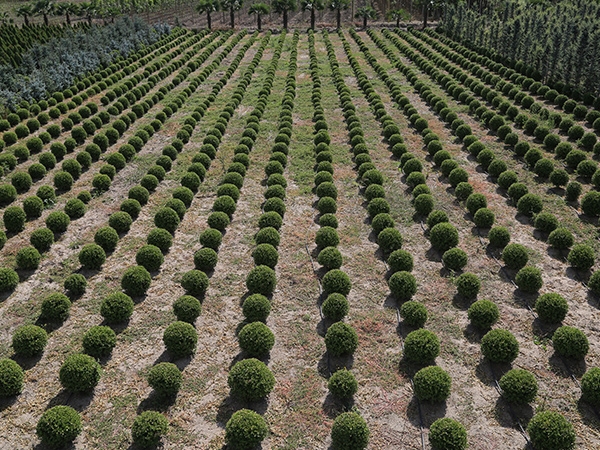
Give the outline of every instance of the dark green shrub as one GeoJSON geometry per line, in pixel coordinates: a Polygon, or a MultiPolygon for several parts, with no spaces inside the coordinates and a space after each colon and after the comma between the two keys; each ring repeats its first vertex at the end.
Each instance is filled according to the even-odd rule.
{"type": "Polygon", "coordinates": [[[241,409],[233,414],[227,423],[225,429],[225,439],[229,447],[233,449],[248,450],[257,447],[260,442],[268,435],[268,427],[263,417],[253,411],[246,409],[241,409]]]}
{"type": "Polygon", "coordinates": [[[4,210],[3,217],[4,225],[7,231],[11,233],[17,233],[24,230],[27,217],[25,211],[21,207],[15,206],[9,206],[4,210]]]}
{"type": "Polygon", "coordinates": [[[168,431],[168,419],[162,414],[155,411],[145,411],[136,417],[132,426],[132,436],[133,442],[142,448],[149,448],[158,445],[163,435],[166,435],[168,431]]]}
{"type": "Polygon", "coordinates": [[[427,222],[426,222],[429,229],[433,228],[433,227],[439,223],[444,223],[449,222],[448,216],[446,212],[441,210],[434,210],[429,214],[427,218],[427,222]]]}
{"type": "Polygon", "coordinates": [[[498,176],[498,178],[497,182],[500,187],[504,189],[509,189],[511,185],[518,182],[518,178],[517,174],[513,171],[511,170],[507,170],[498,176]]]}
{"type": "Polygon", "coordinates": [[[260,294],[254,294],[247,297],[244,302],[242,307],[244,316],[245,316],[248,322],[252,322],[259,321],[264,322],[270,313],[271,305],[268,299],[264,296],[260,294]]]}
{"type": "Polygon", "coordinates": [[[557,249],[566,249],[572,246],[574,242],[573,234],[567,229],[562,227],[559,227],[550,233],[548,237],[548,243],[552,246],[557,249]]]}
{"type": "Polygon", "coordinates": [[[127,199],[122,202],[120,206],[120,210],[130,215],[133,220],[137,219],[141,210],[141,205],[137,200],[131,199],[127,199]]]}
{"type": "Polygon", "coordinates": [[[537,268],[530,266],[520,269],[515,278],[515,282],[517,285],[523,292],[532,293],[539,291],[543,284],[543,281],[541,275],[541,271],[537,268]]]}
{"type": "Polygon", "coordinates": [[[142,206],[146,204],[148,204],[147,203],[149,199],[149,193],[147,189],[141,186],[135,186],[129,190],[128,194],[128,198],[131,199],[137,200],[142,206]]]}
{"type": "Polygon", "coordinates": [[[467,198],[466,203],[466,207],[470,214],[474,215],[479,209],[487,207],[487,201],[484,195],[477,193],[473,193],[467,198]]]}
{"type": "Polygon", "coordinates": [[[589,352],[589,343],[585,334],[578,328],[567,326],[562,326],[556,330],[552,338],[553,345],[554,349],[558,355],[571,358],[580,359],[584,357],[589,352]]]}
{"type": "Polygon", "coordinates": [[[203,272],[199,270],[190,270],[184,274],[181,281],[181,285],[188,294],[197,297],[203,297],[208,287],[209,283],[208,276],[203,272]]]}
{"type": "Polygon", "coordinates": [[[201,312],[201,305],[198,299],[190,295],[185,295],[180,297],[174,302],[173,307],[174,313],[178,321],[187,322],[193,324],[201,312]]]}
{"type": "Polygon", "coordinates": [[[99,270],[104,263],[106,259],[106,254],[103,248],[96,244],[86,244],[80,251],[78,255],[79,262],[84,268],[94,270],[99,270]]]}
{"type": "Polygon", "coordinates": [[[476,297],[481,287],[481,282],[475,274],[471,273],[464,273],[455,279],[455,284],[457,288],[458,294],[466,298],[471,299],[476,297]]]}
{"type": "Polygon", "coordinates": [[[56,322],[58,323],[63,321],[68,317],[71,304],[71,302],[68,297],[60,293],[52,293],[42,301],[40,319],[46,322],[56,322]]]}
{"type": "Polygon", "coordinates": [[[58,448],[63,447],[69,444],[79,435],[82,430],[82,425],[79,413],[69,406],[55,406],[46,410],[38,421],[36,428],[36,433],[43,443],[51,447],[58,448]]]}
{"type": "Polygon", "coordinates": [[[513,334],[506,330],[500,329],[494,329],[484,335],[481,341],[481,349],[483,356],[493,362],[500,363],[510,363],[518,356],[519,350],[519,345],[513,334]]]}
{"type": "Polygon", "coordinates": [[[328,353],[334,357],[350,355],[355,351],[358,345],[358,337],[356,331],[349,325],[342,322],[336,322],[329,327],[325,336],[325,343],[328,353]]]}
{"type": "Polygon", "coordinates": [[[408,272],[412,271],[413,267],[413,258],[411,254],[404,250],[396,250],[390,254],[387,262],[392,272],[399,272],[403,271],[408,272]]]}
{"type": "Polygon", "coordinates": [[[85,204],[88,204],[91,200],[92,198],[90,192],[86,190],[83,190],[82,192],[81,190],[77,196],[77,198],[80,200],[85,204]]]}
{"type": "Polygon", "coordinates": [[[446,400],[450,396],[451,382],[451,378],[446,371],[437,366],[430,366],[419,370],[415,375],[413,381],[415,396],[421,401],[438,403],[446,400]]]}
{"type": "Polygon", "coordinates": [[[59,379],[62,386],[67,390],[73,392],[87,392],[92,390],[97,384],[100,378],[101,372],[101,368],[99,363],[95,359],[88,355],[82,354],[74,354],[67,357],[61,367],[59,373],[59,379]]]}
{"type": "Polygon", "coordinates": [[[499,310],[495,303],[488,300],[478,300],[471,305],[468,310],[468,317],[474,327],[481,330],[486,330],[496,323],[499,318],[499,310]]]}
{"type": "Polygon", "coordinates": [[[0,361],[0,398],[5,397],[9,397],[17,395],[21,393],[23,387],[24,375],[24,371],[13,359],[3,358],[0,361]]]}
{"type": "Polygon", "coordinates": [[[466,182],[461,182],[456,186],[455,191],[455,195],[458,200],[465,200],[472,195],[473,191],[473,186],[470,184],[466,182]]]}
{"type": "Polygon", "coordinates": [[[101,305],[101,314],[107,322],[112,324],[126,321],[130,318],[133,311],[134,305],[133,301],[130,296],[123,293],[113,293],[105,297],[101,305]]]}
{"type": "Polygon", "coordinates": [[[336,247],[339,243],[339,238],[336,229],[329,227],[321,227],[317,232],[315,238],[315,242],[319,248],[332,247],[336,247]]]}
{"type": "Polygon", "coordinates": [[[328,388],[331,394],[336,398],[344,400],[352,398],[358,389],[358,384],[352,372],[344,368],[336,371],[331,376],[328,382],[328,388]]]}
{"type": "Polygon", "coordinates": [[[421,194],[415,198],[413,205],[417,214],[423,216],[428,216],[434,208],[434,199],[432,195],[426,194],[421,194]]]}
{"type": "Polygon", "coordinates": [[[543,204],[541,199],[538,195],[529,193],[524,195],[518,200],[517,204],[517,208],[520,213],[530,217],[541,212],[543,208],[543,204]]]}
{"type": "Polygon", "coordinates": [[[199,241],[203,246],[214,249],[216,252],[221,244],[222,239],[222,235],[220,231],[212,228],[208,228],[201,233],[199,239],[199,241]]]}
{"type": "Polygon", "coordinates": [[[189,323],[181,321],[176,321],[167,327],[163,335],[163,341],[168,351],[173,357],[178,358],[189,356],[195,352],[198,337],[196,329],[189,323]]]}
{"type": "Polygon", "coordinates": [[[597,406],[600,402],[600,368],[596,367],[592,367],[584,374],[581,380],[581,398],[586,402],[592,405],[597,406]]]}
{"type": "Polygon", "coordinates": [[[261,229],[266,227],[270,227],[279,230],[283,224],[283,220],[281,216],[275,211],[270,211],[272,212],[267,212],[262,214],[259,218],[258,224],[261,229]]]}
{"type": "Polygon", "coordinates": [[[31,196],[24,199],[23,204],[23,209],[28,219],[34,219],[40,217],[43,211],[44,207],[44,203],[39,197],[35,196],[31,196]]]}
{"type": "Polygon", "coordinates": [[[528,256],[527,249],[523,245],[519,244],[508,244],[504,249],[502,253],[502,258],[507,268],[515,270],[519,270],[527,264],[528,260],[528,256]]]}
{"type": "Polygon", "coordinates": [[[510,233],[506,227],[497,226],[491,229],[488,234],[488,238],[491,245],[497,248],[503,248],[507,246],[510,241],[510,233]]]}
{"type": "Polygon", "coordinates": [[[482,228],[490,228],[494,224],[495,220],[495,215],[490,209],[486,208],[480,208],[474,215],[473,219],[476,226],[482,228]]]}
{"type": "Polygon", "coordinates": [[[428,313],[426,307],[422,303],[415,301],[405,301],[400,308],[400,315],[406,325],[413,327],[421,328],[425,323],[428,317],[428,313]]]}
{"type": "Polygon", "coordinates": [[[510,403],[522,404],[526,404],[534,400],[537,394],[538,388],[537,381],[534,375],[529,371],[522,369],[512,369],[502,376],[499,382],[499,385],[502,390],[503,397],[510,403]]]}
{"type": "Polygon", "coordinates": [[[257,321],[246,325],[239,331],[238,338],[240,348],[252,357],[261,357],[269,353],[274,344],[275,340],[273,332],[264,323],[257,321]]]}
{"type": "Polygon", "coordinates": [[[561,295],[554,293],[547,293],[538,297],[535,305],[535,309],[540,320],[546,323],[553,324],[563,322],[568,310],[568,305],[565,299],[561,295]]]}
{"type": "Polygon", "coordinates": [[[527,430],[534,448],[546,450],[568,450],[573,448],[575,444],[576,436],[573,426],[560,413],[549,411],[544,411],[534,415],[527,426],[527,430]]]}
{"type": "Polygon", "coordinates": [[[17,286],[19,282],[19,277],[17,273],[13,269],[6,267],[0,267],[0,292],[8,292],[14,290],[17,286]]]}
{"type": "Polygon", "coordinates": [[[231,393],[235,396],[247,401],[256,401],[262,399],[268,395],[274,387],[275,379],[268,367],[262,362],[254,358],[250,358],[237,362],[231,369],[228,376],[228,384],[231,389],[231,393]]]}
{"type": "Polygon", "coordinates": [[[447,269],[455,271],[459,271],[463,269],[466,265],[468,261],[467,255],[464,251],[460,249],[455,247],[448,250],[442,255],[442,260],[444,265],[447,269]]]}
{"type": "Polygon", "coordinates": [[[116,334],[109,326],[93,326],[84,334],[82,343],[84,353],[93,357],[97,358],[109,356],[116,344],[116,334]]]}
{"type": "Polygon", "coordinates": [[[534,221],[534,225],[536,229],[544,233],[550,233],[558,227],[559,223],[558,219],[554,215],[550,213],[542,212],[536,216],[534,221]]]}
{"type": "Polygon", "coordinates": [[[463,425],[459,422],[450,418],[437,419],[430,427],[429,440],[434,450],[463,450],[467,448],[468,444],[467,437],[467,433],[463,425]]]}
{"type": "Polygon", "coordinates": [[[352,285],[348,275],[344,272],[338,269],[332,269],[323,276],[322,280],[322,285],[324,294],[328,295],[332,293],[339,293],[345,296],[347,296],[351,289],[352,285]]]}
{"type": "Polygon", "coordinates": [[[22,193],[26,192],[31,188],[33,181],[31,175],[27,172],[17,172],[13,174],[11,179],[11,183],[15,188],[18,193],[22,193]]]}
{"type": "Polygon", "coordinates": [[[332,426],[331,434],[332,442],[332,448],[336,450],[362,450],[367,447],[370,433],[366,421],[360,415],[355,412],[343,412],[335,420],[332,426]]]}
{"type": "Polygon", "coordinates": [[[401,233],[395,228],[386,228],[380,232],[377,237],[378,243],[380,247],[385,254],[388,254],[396,250],[401,249],[403,241],[401,233]]]}
{"type": "Polygon", "coordinates": [[[331,320],[336,322],[341,320],[345,317],[349,310],[349,304],[347,298],[343,295],[339,293],[333,293],[328,295],[326,299],[323,303],[321,309],[325,317],[331,320]]]}
{"type": "Polygon", "coordinates": [[[172,233],[174,233],[180,223],[180,219],[178,214],[172,208],[164,207],[159,209],[156,213],[154,217],[154,223],[158,228],[162,228],[172,233]]]}
{"type": "MultiPolygon", "coordinates": [[[[338,249],[334,247],[325,247],[320,251],[317,259],[319,263],[328,270],[334,269],[338,269],[341,267],[343,260],[342,255],[338,249]]],[[[262,245],[268,245],[267,243],[262,245]]],[[[255,260],[256,265],[257,264],[255,260]]]]}
{"type": "Polygon", "coordinates": [[[448,179],[452,187],[456,188],[460,183],[464,182],[468,182],[469,177],[467,172],[464,168],[457,167],[451,171],[448,175],[448,179]]]}
{"type": "Polygon", "coordinates": [[[77,198],[72,198],[67,201],[64,208],[65,213],[73,220],[81,217],[85,214],[86,210],[86,206],[82,201],[77,198]]]}
{"type": "Polygon", "coordinates": [[[582,244],[578,244],[573,247],[568,256],[568,261],[572,267],[578,270],[586,271],[590,269],[594,264],[595,260],[594,250],[588,245],[582,244]]]}
{"type": "Polygon", "coordinates": [[[436,224],[430,231],[429,238],[433,248],[439,251],[444,252],[458,245],[459,238],[457,229],[452,224],[445,222],[436,224]]]}
{"type": "Polygon", "coordinates": [[[73,273],[66,278],[63,284],[63,286],[65,289],[71,296],[76,298],[81,296],[84,294],[87,287],[87,279],[83,275],[79,274],[73,273]]]}
{"type": "Polygon", "coordinates": [[[182,375],[180,370],[175,364],[166,362],[161,362],[152,367],[149,371],[147,377],[149,385],[161,396],[172,396],[177,394],[181,385],[182,379],[182,375]]]}
{"type": "Polygon", "coordinates": [[[127,233],[132,225],[133,221],[132,217],[128,213],[121,211],[112,214],[109,218],[109,226],[116,230],[119,233],[127,233]]]}
{"type": "Polygon", "coordinates": [[[53,182],[56,189],[60,191],[66,191],[70,190],[74,182],[73,178],[71,174],[65,171],[60,171],[55,174],[53,182]]]}
{"type": "Polygon", "coordinates": [[[404,344],[404,358],[408,361],[413,363],[422,364],[428,363],[434,360],[439,355],[440,347],[439,341],[436,335],[430,331],[424,329],[420,329],[411,332],[407,335],[404,344]]]}
{"type": "Polygon", "coordinates": [[[16,329],[12,337],[12,347],[17,355],[25,357],[31,357],[39,355],[43,352],[48,340],[47,332],[41,327],[34,325],[23,325],[16,329]]]}
{"type": "Polygon", "coordinates": [[[159,248],[153,245],[148,244],[141,247],[138,251],[136,255],[136,264],[145,268],[149,272],[154,272],[159,270],[164,260],[163,254],[159,248]]]}
{"type": "Polygon", "coordinates": [[[103,248],[106,253],[110,253],[115,249],[119,239],[118,233],[113,227],[107,226],[108,227],[103,227],[97,230],[94,237],[94,242],[98,245],[103,248]]]}
{"type": "Polygon", "coordinates": [[[581,201],[581,207],[583,211],[586,215],[595,217],[600,215],[600,192],[596,191],[590,191],[584,195],[581,201]]]}

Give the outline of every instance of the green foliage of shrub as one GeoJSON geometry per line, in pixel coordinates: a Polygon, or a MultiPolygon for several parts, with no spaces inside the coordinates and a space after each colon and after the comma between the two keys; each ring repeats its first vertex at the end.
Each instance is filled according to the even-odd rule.
{"type": "Polygon", "coordinates": [[[138,251],[136,255],[136,264],[145,268],[149,272],[154,272],[159,270],[164,260],[164,258],[160,248],[150,244],[148,244],[141,247],[138,251]]]}
{"type": "Polygon", "coordinates": [[[12,337],[12,347],[17,355],[25,357],[31,357],[39,355],[43,352],[48,340],[47,332],[42,328],[36,325],[23,325],[16,329],[12,337]]]}
{"type": "Polygon", "coordinates": [[[168,419],[162,414],[155,411],[144,411],[135,419],[131,429],[133,442],[141,448],[150,448],[159,444],[162,437],[168,433],[168,419]]]}
{"type": "Polygon", "coordinates": [[[193,324],[201,312],[201,304],[198,299],[190,295],[185,295],[180,297],[174,302],[173,306],[173,310],[177,320],[193,324]]]}
{"type": "Polygon", "coordinates": [[[71,407],[59,405],[48,409],[43,413],[36,426],[36,433],[43,443],[51,447],[58,448],[63,447],[70,443],[79,435],[82,430],[82,425],[79,413],[71,407]]]}
{"type": "Polygon", "coordinates": [[[87,392],[93,390],[100,378],[101,374],[101,369],[100,365],[95,359],[88,355],[84,354],[74,354],[67,357],[61,367],[59,373],[59,379],[62,386],[67,390],[73,392],[87,392]]]}
{"type": "Polygon", "coordinates": [[[167,362],[161,362],[152,367],[148,372],[147,379],[150,386],[160,395],[165,397],[176,395],[182,383],[182,375],[180,370],[175,364],[167,362]]]}
{"type": "MultiPolygon", "coordinates": [[[[337,248],[333,247],[326,247],[320,251],[317,260],[320,264],[328,270],[334,269],[338,269],[341,267],[343,260],[341,252],[337,248]]],[[[267,245],[266,243],[262,245],[267,245]]]]}
{"type": "Polygon", "coordinates": [[[182,277],[181,284],[185,291],[190,295],[197,297],[203,297],[209,285],[209,281],[207,275],[203,272],[199,270],[192,270],[185,273],[182,277]]]}
{"type": "Polygon", "coordinates": [[[40,319],[46,322],[54,322],[58,323],[63,321],[68,317],[71,304],[71,302],[68,297],[60,293],[53,293],[49,295],[42,301],[40,319]]]}
{"type": "Polygon", "coordinates": [[[358,389],[358,383],[352,372],[344,368],[336,371],[330,376],[328,383],[328,388],[331,395],[338,399],[345,400],[352,398],[358,389]]]}
{"type": "Polygon", "coordinates": [[[420,328],[424,325],[428,317],[428,313],[426,307],[422,303],[415,301],[405,301],[400,308],[400,315],[406,325],[413,327],[420,328]]]}
{"type": "Polygon", "coordinates": [[[17,395],[21,393],[23,387],[24,375],[24,371],[16,362],[11,359],[5,358],[0,358],[0,398],[5,397],[9,397],[17,395]]]}
{"type": "Polygon", "coordinates": [[[500,329],[494,329],[484,335],[481,341],[481,349],[483,356],[493,362],[500,363],[510,363],[518,356],[519,350],[519,345],[513,334],[506,330],[500,329]]]}
{"type": "Polygon", "coordinates": [[[134,303],[130,296],[123,293],[118,292],[107,295],[102,301],[100,311],[106,322],[110,324],[115,324],[127,321],[132,315],[134,307],[134,303]]]}
{"type": "Polygon", "coordinates": [[[593,248],[588,245],[584,244],[576,244],[569,253],[568,257],[568,261],[572,267],[578,270],[586,271],[590,269],[594,265],[595,261],[595,256],[593,248]]]}
{"type": "Polygon", "coordinates": [[[460,249],[455,247],[446,251],[442,256],[442,260],[444,265],[447,269],[455,271],[459,271],[463,269],[466,265],[468,261],[467,255],[464,251],[460,249]]]}
{"type": "Polygon", "coordinates": [[[446,371],[437,366],[429,366],[419,370],[414,376],[413,380],[415,396],[421,401],[439,403],[444,401],[449,397],[451,388],[451,378],[446,371]]]}
{"type": "Polygon", "coordinates": [[[44,203],[39,197],[35,196],[31,196],[24,199],[23,204],[23,209],[27,218],[32,219],[38,218],[41,216],[44,209],[44,203]]]}
{"type": "Polygon", "coordinates": [[[468,445],[466,428],[459,422],[450,418],[439,418],[430,426],[429,440],[434,450],[462,450],[466,449],[468,445]]]}
{"type": "Polygon", "coordinates": [[[334,293],[339,293],[345,296],[347,296],[350,291],[352,287],[350,279],[346,273],[338,269],[332,269],[323,276],[322,281],[322,285],[324,294],[327,295],[334,293]]]}
{"type": "Polygon", "coordinates": [[[84,334],[82,343],[84,353],[93,357],[97,358],[109,356],[116,344],[116,334],[110,327],[104,326],[93,326],[84,334]]]}
{"type": "Polygon", "coordinates": [[[27,217],[25,211],[21,207],[15,206],[10,206],[5,209],[3,215],[3,219],[6,230],[10,233],[17,233],[24,230],[27,217]]]}
{"type": "Polygon", "coordinates": [[[274,344],[275,338],[273,333],[264,323],[257,321],[245,325],[239,332],[238,337],[240,348],[252,357],[262,357],[269,353],[274,344]]]}
{"type": "Polygon", "coordinates": [[[527,431],[534,448],[544,450],[567,450],[571,449],[575,446],[576,435],[572,424],[559,413],[550,411],[544,411],[534,415],[527,427],[527,431]]]}
{"type": "Polygon", "coordinates": [[[19,282],[19,277],[17,273],[13,269],[6,267],[0,267],[0,292],[8,292],[14,290],[17,286],[19,282]]]}
{"type": "Polygon", "coordinates": [[[524,292],[530,293],[534,293],[538,291],[542,287],[543,283],[541,272],[538,268],[531,266],[526,266],[519,270],[515,278],[515,282],[519,288],[524,292]]]}
{"type": "Polygon", "coordinates": [[[401,249],[403,241],[400,231],[395,228],[386,228],[378,234],[377,239],[379,245],[382,251],[386,254],[392,253],[393,251],[401,249]]]}
{"type": "Polygon", "coordinates": [[[499,383],[504,398],[510,403],[523,404],[529,403],[535,399],[538,389],[537,381],[534,375],[529,371],[522,369],[512,369],[502,376],[499,383]]]}
{"type": "Polygon", "coordinates": [[[474,327],[481,330],[486,330],[496,323],[499,318],[499,310],[495,303],[488,300],[478,300],[471,305],[468,310],[468,317],[474,327]]]}
{"type": "Polygon", "coordinates": [[[334,421],[331,432],[332,446],[334,450],[362,450],[367,447],[370,433],[366,421],[360,415],[355,412],[343,412],[334,421]]]}
{"type": "Polygon", "coordinates": [[[250,358],[237,362],[231,369],[228,376],[228,384],[231,389],[231,393],[235,396],[247,401],[257,401],[267,396],[273,388],[275,383],[275,378],[267,366],[262,362],[254,358],[250,358]]]}
{"type": "Polygon", "coordinates": [[[178,214],[173,209],[166,207],[161,207],[156,213],[154,217],[154,224],[159,228],[165,229],[171,233],[174,233],[180,223],[180,219],[178,214]]]}
{"type": "Polygon", "coordinates": [[[458,245],[459,238],[457,229],[452,224],[445,222],[437,224],[431,228],[429,235],[429,239],[433,248],[442,252],[446,251],[458,245]]]}
{"type": "Polygon", "coordinates": [[[336,322],[342,320],[347,314],[349,310],[349,304],[347,298],[343,295],[339,293],[332,293],[327,296],[321,307],[322,312],[324,316],[331,320],[336,322]]]}
{"type": "Polygon", "coordinates": [[[261,441],[265,439],[268,433],[268,426],[263,417],[251,410],[246,409],[242,409],[235,412],[228,421],[225,428],[225,439],[229,447],[233,449],[245,450],[249,450],[257,447],[261,441]]]}
{"type": "Polygon", "coordinates": [[[329,327],[325,336],[325,343],[328,353],[334,357],[352,355],[358,346],[358,336],[355,330],[349,325],[343,322],[336,322],[329,327]]]}
{"type": "Polygon", "coordinates": [[[578,359],[582,358],[589,352],[589,342],[587,336],[578,328],[567,326],[562,326],[556,330],[552,338],[553,346],[556,353],[561,356],[578,359]]]}
{"type": "Polygon", "coordinates": [[[420,329],[411,332],[407,335],[404,344],[404,357],[407,361],[418,364],[423,364],[431,362],[439,355],[440,349],[440,345],[439,340],[435,334],[428,330],[420,329]]]}
{"type": "Polygon", "coordinates": [[[195,352],[198,337],[196,329],[189,323],[181,321],[176,321],[168,326],[163,333],[163,341],[167,350],[173,357],[178,358],[189,356],[195,352]]]}
{"type": "Polygon", "coordinates": [[[581,399],[589,404],[596,406],[600,403],[600,368],[596,367],[592,367],[584,374],[581,380],[581,399]]]}
{"type": "Polygon", "coordinates": [[[481,282],[475,274],[471,273],[464,273],[457,277],[454,282],[457,288],[458,294],[466,298],[471,299],[475,298],[479,292],[481,286],[481,282]]]}

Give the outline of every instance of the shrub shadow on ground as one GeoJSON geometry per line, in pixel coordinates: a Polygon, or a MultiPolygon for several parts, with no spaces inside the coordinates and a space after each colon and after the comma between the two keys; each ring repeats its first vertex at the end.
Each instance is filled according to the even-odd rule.
{"type": "Polygon", "coordinates": [[[518,430],[518,423],[514,421],[519,420],[524,429],[534,414],[534,411],[530,404],[521,405],[509,404],[503,397],[499,396],[495,404],[495,417],[499,425],[506,428],[513,428],[518,430]]]}
{"type": "Polygon", "coordinates": [[[576,359],[561,357],[555,351],[549,359],[550,370],[557,375],[566,378],[570,378],[573,376],[580,378],[587,371],[587,365],[584,358],[578,360],[576,359]]]}
{"type": "Polygon", "coordinates": [[[331,419],[335,419],[338,415],[344,412],[351,411],[355,403],[353,398],[342,400],[335,397],[332,394],[328,393],[324,401],[322,406],[323,410],[327,416],[331,419]]]}
{"type": "Polygon", "coordinates": [[[352,355],[336,357],[330,355],[326,350],[318,362],[317,367],[318,372],[323,378],[328,379],[332,374],[338,370],[343,369],[351,370],[353,366],[354,362],[354,356],[352,355]]]}
{"type": "Polygon", "coordinates": [[[226,424],[235,412],[241,409],[249,409],[261,415],[265,414],[269,406],[268,397],[259,401],[249,402],[244,401],[229,394],[220,404],[217,411],[216,424],[221,428],[225,428],[226,424]]]}
{"type": "Polygon", "coordinates": [[[445,417],[447,408],[446,402],[440,403],[436,403],[420,402],[413,394],[413,396],[407,407],[407,417],[414,426],[428,428],[438,419],[445,417]]]}

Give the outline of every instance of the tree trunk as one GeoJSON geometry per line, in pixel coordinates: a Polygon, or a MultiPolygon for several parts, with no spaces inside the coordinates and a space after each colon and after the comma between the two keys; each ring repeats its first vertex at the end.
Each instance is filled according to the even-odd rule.
{"type": "Polygon", "coordinates": [[[261,15],[259,14],[257,14],[257,21],[258,31],[261,31],[261,15]]]}
{"type": "Polygon", "coordinates": [[[315,28],[315,11],[314,7],[312,8],[311,9],[311,29],[314,30],[315,28]]]}
{"type": "Polygon", "coordinates": [[[211,17],[210,12],[207,11],[207,26],[210,31],[211,29],[211,17]]]}
{"type": "Polygon", "coordinates": [[[423,7],[423,29],[426,29],[428,20],[428,6],[427,0],[425,0],[423,7]]]}
{"type": "Polygon", "coordinates": [[[230,24],[232,29],[234,29],[235,25],[235,12],[232,6],[230,9],[230,24]]]}
{"type": "Polygon", "coordinates": [[[339,8],[335,11],[337,11],[336,15],[337,21],[337,29],[339,30],[341,26],[341,9],[339,8]]]}
{"type": "Polygon", "coordinates": [[[283,27],[286,31],[288,27],[288,11],[286,8],[283,12],[283,27]]]}

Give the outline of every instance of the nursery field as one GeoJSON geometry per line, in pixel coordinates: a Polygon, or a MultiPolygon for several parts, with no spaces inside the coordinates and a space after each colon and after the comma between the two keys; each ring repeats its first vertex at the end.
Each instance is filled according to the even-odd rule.
{"type": "Polygon", "coordinates": [[[158,41],[89,75],[46,101],[21,107],[0,122],[1,152],[0,206],[4,233],[0,233],[0,448],[43,449],[73,441],[73,448],[135,449],[159,440],[164,449],[251,448],[262,440],[262,449],[462,449],[526,449],[600,448],[600,378],[598,220],[600,215],[599,112],[435,32],[383,30],[319,32],[190,31],[176,27],[158,41]],[[59,433],[53,420],[70,422],[59,433]]]}

